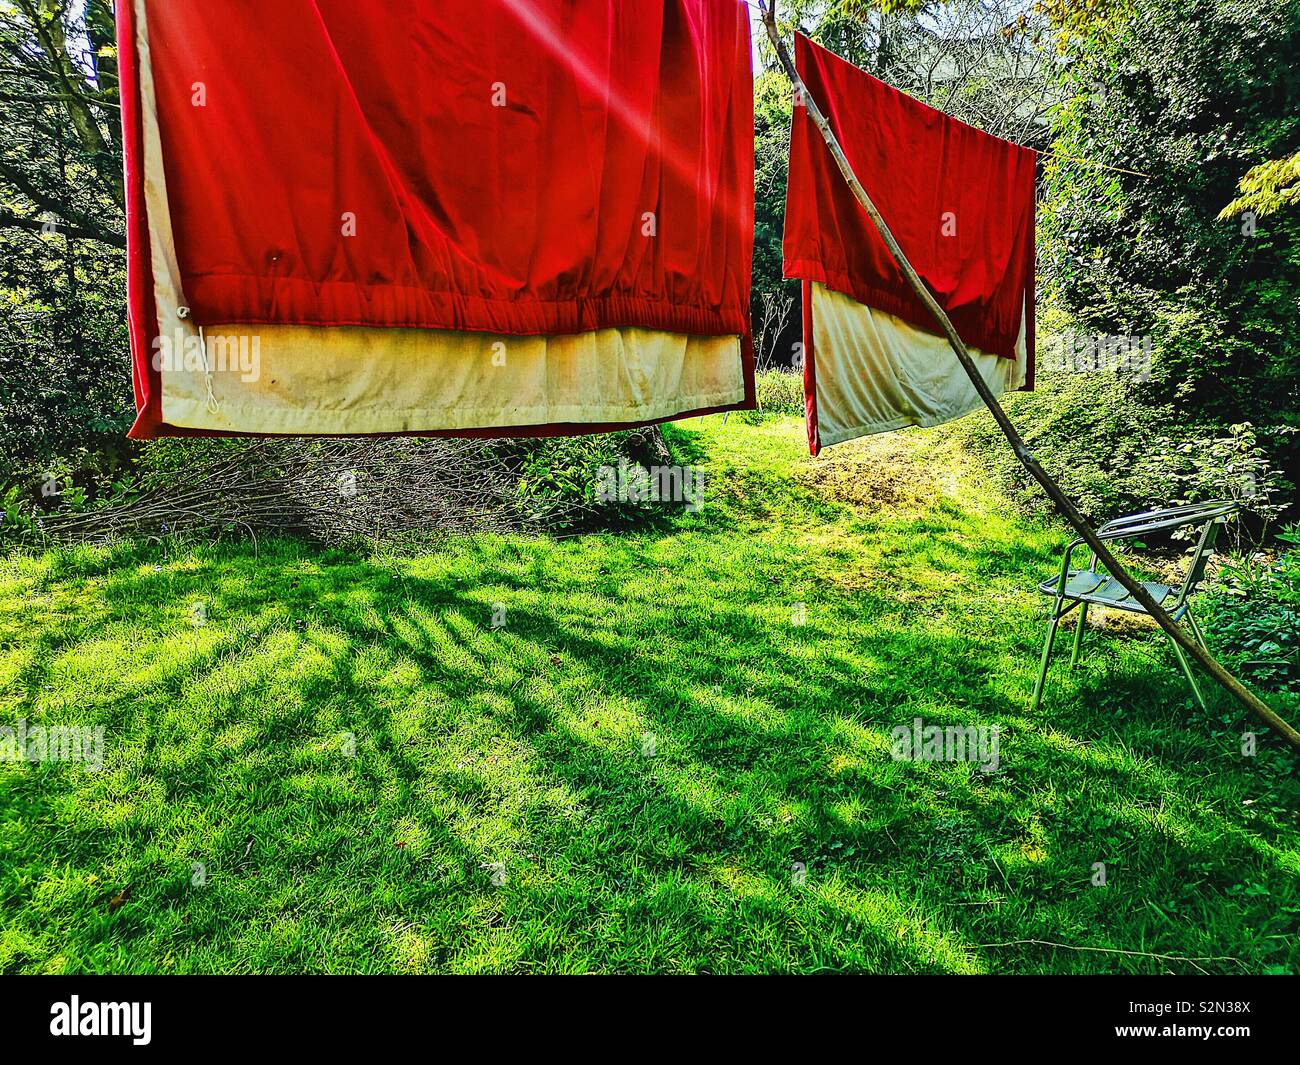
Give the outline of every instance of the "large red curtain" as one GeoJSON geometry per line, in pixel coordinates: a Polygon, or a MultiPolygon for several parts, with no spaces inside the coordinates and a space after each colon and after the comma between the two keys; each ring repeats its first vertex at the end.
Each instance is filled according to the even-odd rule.
{"type": "MultiPolygon", "coordinates": [[[[907,96],[799,35],[796,41],[796,62],[808,90],[828,120],[855,172],[908,257],[968,345],[1012,359],[1024,313],[1032,367],[1035,258],[1035,152],[969,126],[907,96]]],[[[930,332],[939,332],[933,317],[913,293],[863,208],[856,200],[806,110],[795,107],[784,244],[785,276],[822,284],[930,332]]]]}
{"type": "MultiPolygon", "coordinates": [[[[740,335],[748,343],[753,221],[753,99],[748,18],[740,0],[209,0],[200,3],[148,1],[146,22],[171,222],[184,294],[195,322],[428,328],[518,334],[553,334],[632,326],[695,335],[740,335]]],[[[157,397],[148,357],[153,314],[142,171],[138,27],[130,1],[119,6],[131,243],[131,301],[138,400],[145,412],[157,397]]]]}

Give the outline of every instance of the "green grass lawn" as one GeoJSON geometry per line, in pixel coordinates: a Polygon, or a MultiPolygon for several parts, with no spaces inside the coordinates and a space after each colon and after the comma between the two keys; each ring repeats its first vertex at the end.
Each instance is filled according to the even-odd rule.
{"type": "Polygon", "coordinates": [[[698,515],[675,510],[651,532],[569,538],[485,537],[418,552],[320,550],[302,542],[82,549],[0,559],[0,724],[104,726],[104,765],[0,763],[0,972],[470,971],[475,972],[1261,972],[1300,968],[1300,788],[1293,756],[1267,742],[1253,759],[1240,754],[1244,720],[1224,703],[1196,711],[1166,643],[1147,633],[1104,628],[1090,634],[1078,672],[1059,659],[1042,713],[1027,709],[1046,615],[1034,585],[1054,568],[1063,533],[1017,516],[943,431],[893,434],[807,458],[800,422],[708,418],[668,430],[679,460],[706,468],[708,501],[698,515]],[[929,724],[1001,725],[1000,769],[892,760],[888,732],[919,717],[929,724]]]}

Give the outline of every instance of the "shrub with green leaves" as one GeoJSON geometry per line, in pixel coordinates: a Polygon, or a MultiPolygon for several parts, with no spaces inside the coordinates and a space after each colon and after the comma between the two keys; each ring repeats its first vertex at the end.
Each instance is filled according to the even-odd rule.
{"type": "MultiPolygon", "coordinates": [[[[1089,518],[1097,522],[1139,510],[1217,499],[1239,500],[1252,520],[1234,530],[1234,534],[1249,532],[1259,538],[1292,500],[1294,488],[1272,461],[1286,427],[1264,434],[1246,422],[1224,428],[1213,423],[1180,425],[1169,407],[1133,401],[1134,389],[1140,387],[1129,374],[1101,371],[1090,373],[1040,373],[1035,392],[1007,395],[1002,402],[1033,453],[1089,518]]],[[[1046,509],[1046,497],[1014,455],[991,416],[980,413],[957,423],[955,430],[1026,510],[1046,509]]]]}
{"type": "Polygon", "coordinates": [[[765,414],[783,414],[803,416],[805,407],[803,378],[801,373],[784,370],[770,370],[757,375],[756,381],[759,410],[765,414]]]}
{"type": "MultiPolygon", "coordinates": [[[[1268,524],[1282,514],[1291,500],[1294,485],[1284,479],[1271,463],[1268,451],[1261,445],[1256,429],[1247,422],[1229,426],[1226,433],[1190,434],[1179,440],[1166,435],[1158,438],[1159,449],[1155,457],[1162,474],[1167,474],[1171,482],[1170,503],[1179,505],[1222,499],[1237,500],[1256,520],[1256,528],[1267,529],[1268,524]]],[[[1234,524],[1234,532],[1240,532],[1242,526],[1234,524]]]]}
{"type": "Polygon", "coordinates": [[[734,416],[749,424],[757,424],[769,418],[784,416],[804,417],[805,408],[803,378],[800,372],[783,369],[762,370],[756,374],[756,393],[758,405],[757,410],[741,412],[734,416]]]}
{"type": "Polygon", "coordinates": [[[1256,685],[1300,693],[1300,526],[1292,526],[1278,536],[1288,549],[1273,560],[1261,555],[1240,556],[1225,563],[1200,598],[1199,608],[1203,626],[1214,649],[1256,685]]]}
{"type": "Polygon", "coordinates": [[[645,517],[646,504],[619,500],[602,501],[598,495],[603,471],[638,464],[648,467],[667,462],[669,456],[661,433],[655,428],[615,433],[522,440],[511,445],[519,461],[519,502],[528,519],[546,528],[575,528],[622,524],[645,517]]]}
{"type": "MultiPolygon", "coordinates": [[[[1132,382],[1120,373],[1040,373],[1035,392],[1005,395],[1003,404],[1035,456],[1088,517],[1098,521],[1165,500],[1167,487],[1151,457],[1157,452],[1155,425],[1161,419],[1131,402],[1132,382]]],[[[957,422],[954,431],[965,441],[1024,509],[1035,510],[1047,507],[1046,497],[1017,459],[989,414],[979,413],[957,422]]]]}

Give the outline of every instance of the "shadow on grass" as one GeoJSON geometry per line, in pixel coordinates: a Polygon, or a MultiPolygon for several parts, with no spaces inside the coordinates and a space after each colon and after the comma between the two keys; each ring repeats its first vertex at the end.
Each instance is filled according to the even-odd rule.
{"type": "MultiPolygon", "coordinates": [[[[0,768],[0,821],[15,859],[0,876],[4,969],[265,971],[339,969],[791,971],[1186,970],[1189,963],[980,945],[1032,938],[1197,957],[1235,955],[1249,968],[1292,964],[1297,862],[1294,783],[1277,752],[1234,760],[1235,733],[1208,734],[1182,720],[1180,677],[1148,647],[1099,639],[1089,669],[1073,676],[1058,665],[1048,712],[1033,718],[1025,707],[1040,633],[1032,601],[1021,598],[985,618],[968,599],[939,592],[914,600],[826,583],[828,559],[776,542],[754,557],[699,554],[692,527],[672,536],[462,544],[435,556],[383,559],[286,543],[169,558],[157,551],[123,549],[35,566],[26,590],[45,604],[35,625],[6,610],[0,632],[14,640],[33,627],[5,684],[4,717],[104,725],[110,752],[102,773],[66,764],[0,768]],[[1001,770],[891,760],[888,731],[919,716],[931,723],[1002,726],[1001,770]],[[807,623],[792,624],[791,599],[807,596],[807,623]],[[126,886],[131,894],[120,908],[105,901],[126,886]],[[1108,886],[1092,886],[1102,862],[1108,886]]],[[[915,531],[954,586],[1002,571],[1042,569],[1042,552],[1010,544],[976,552],[950,524],[923,522],[915,531]]]]}

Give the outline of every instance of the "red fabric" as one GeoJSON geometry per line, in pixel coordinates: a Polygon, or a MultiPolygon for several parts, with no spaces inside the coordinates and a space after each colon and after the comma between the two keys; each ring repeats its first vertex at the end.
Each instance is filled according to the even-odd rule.
{"type": "MultiPolygon", "coordinates": [[[[197,323],[410,327],[545,335],[637,326],[696,335],[740,334],[749,350],[749,305],[753,231],[753,97],[748,18],[741,0],[289,0],[254,4],[241,0],[147,0],[148,31],[170,207],[185,296],[197,323]],[[342,236],[345,211],[355,218],[355,236],[342,236]],[[207,106],[193,106],[198,82],[207,106]],[[650,214],[657,234],[642,234],[650,214]]],[[[130,291],[140,436],[157,427],[159,382],[140,323],[153,322],[143,198],[136,37],[130,2],[118,4],[132,241],[130,291]]]]}
{"type": "Polygon", "coordinates": [[[138,416],[129,436],[150,436],[148,427],[161,423],[161,393],[157,372],[151,367],[152,342],[158,332],[144,187],[141,103],[138,90],[139,76],[134,7],[129,1],[116,4],[116,23],[119,45],[119,76],[122,87],[121,103],[124,131],[124,185],[126,197],[127,278],[128,296],[127,313],[129,341],[132,353],[132,383],[138,416]]]}
{"type": "MultiPolygon", "coordinates": [[[[1030,364],[1032,368],[1035,253],[1035,153],[964,124],[899,92],[800,35],[796,41],[796,64],[810,94],[826,116],[852,166],[907,256],[969,345],[1013,359],[1024,307],[1030,364]],[[950,211],[955,221],[955,236],[943,235],[944,218],[950,211]]],[[[876,309],[895,314],[916,327],[938,334],[936,322],[911,290],[864,209],[854,197],[806,110],[795,108],[784,247],[785,276],[823,284],[876,309]]]]}

